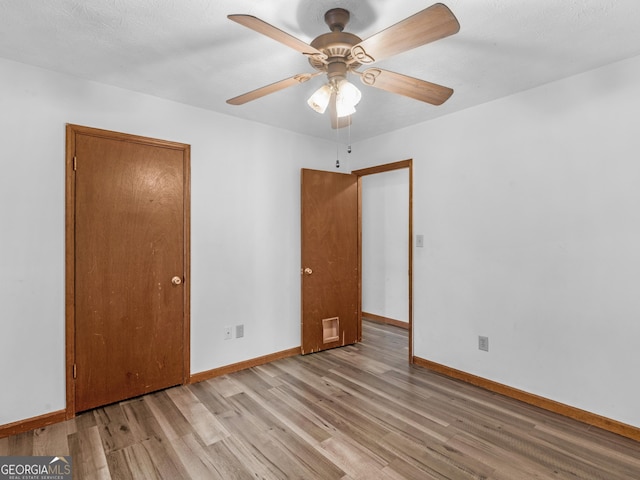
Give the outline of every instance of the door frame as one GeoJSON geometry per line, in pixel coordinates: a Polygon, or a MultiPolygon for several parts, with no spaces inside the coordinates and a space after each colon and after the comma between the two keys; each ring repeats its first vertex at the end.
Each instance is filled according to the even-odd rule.
{"type": "Polygon", "coordinates": [[[409,219],[408,226],[408,308],[408,352],[409,356],[408,360],[410,364],[414,363],[413,350],[413,159],[406,160],[355,170],[350,172],[358,177],[358,226],[359,260],[358,269],[360,289],[359,314],[360,342],[362,338],[362,263],[362,177],[370,175],[408,168],[409,176],[409,187],[408,210],[409,219]]]}
{"type": "Polygon", "coordinates": [[[184,252],[183,340],[183,369],[182,384],[187,384],[190,376],[190,197],[190,145],[186,144],[100,129],[71,124],[66,124],[65,173],[65,356],[66,400],[65,419],[71,419],[76,415],[75,394],[75,324],[75,206],[76,194],[75,183],[75,156],[76,144],[75,139],[77,134],[90,135],[115,140],[179,150],[183,151],[183,198],[184,218],[183,222],[184,252]]]}

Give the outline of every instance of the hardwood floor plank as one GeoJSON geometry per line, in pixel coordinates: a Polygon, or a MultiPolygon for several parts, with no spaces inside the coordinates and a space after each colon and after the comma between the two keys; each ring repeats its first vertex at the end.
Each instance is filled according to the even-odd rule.
{"type": "Polygon", "coordinates": [[[336,429],[307,405],[308,404],[302,402],[288,391],[284,386],[280,388],[275,389],[271,392],[276,400],[277,404],[273,408],[285,408],[292,412],[291,421],[296,424],[299,429],[304,430],[305,434],[312,439],[313,444],[322,442],[335,433],[336,429]]]}
{"type": "Polygon", "coordinates": [[[231,436],[223,442],[235,456],[242,461],[243,467],[247,469],[251,474],[252,478],[265,479],[279,479],[286,478],[286,472],[281,471],[278,466],[273,464],[262,456],[259,451],[256,451],[254,443],[245,442],[241,436],[231,436]]]}
{"type": "Polygon", "coordinates": [[[171,443],[184,469],[182,473],[184,478],[199,479],[226,480],[220,474],[205,448],[195,437],[192,433],[183,437],[175,439],[171,443]]]}
{"type": "Polygon", "coordinates": [[[600,478],[615,479],[614,474],[598,476],[607,472],[596,473],[596,469],[590,467],[586,458],[576,463],[572,457],[561,452],[557,446],[548,445],[541,442],[532,442],[529,437],[528,432],[514,429],[507,425],[496,428],[467,424],[467,431],[483,438],[506,451],[510,452],[513,459],[518,462],[523,459],[536,464],[545,472],[554,472],[555,478],[570,479],[578,478],[585,480],[600,478]]]}
{"type": "MultiPolygon", "coordinates": [[[[381,389],[377,383],[367,383],[359,381],[357,375],[347,375],[334,370],[326,377],[344,390],[357,397],[368,405],[367,411],[379,410],[383,413],[394,416],[408,423],[412,423],[418,427],[433,423],[430,433],[435,430],[444,433],[451,422],[437,416],[426,414],[425,409],[417,405],[413,406],[411,400],[394,391],[395,395],[389,393],[389,385],[386,389],[381,389]],[[437,429],[436,425],[443,427],[437,429]]],[[[441,441],[446,441],[447,436],[437,435],[441,441]]]]}
{"type": "Polygon", "coordinates": [[[414,466],[402,459],[398,458],[383,469],[384,473],[391,478],[399,480],[406,479],[435,480],[441,480],[443,477],[434,475],[419,468],[414,466]]]}
{"type": "Polygon", "coordinates": [[[493,480],[510,480],[518,478],[527,479],[541,479],[548,480],[555,478],[551,470],[545,473],[541,472],[539,465],[522,458],[514,458],[508,462],[504,460],[511,458],[511,453],[495,446],[487,442],[463,434],[459,434],[454,437],[447,443],[450,447],[471,458],[476,459],[494,470],[490,478],[493,480]]]}
{"type": "Polygon", "coordinates": [[[141,397],[121,403],[122,410],[129,430],[136,443],[141,443],[153,438],[160,441],[167,439],[158,421],[149,407],[149,403],[145,401],[145,397],[141,397]]]}
{"type": "Polygon", "coordinates": [[[233,397],[238,403],[239,413],[233,417],[225,417],[225,422],[234,433],[235,446],[242,448],[237,450],[244,459],[249,459],[252,471],[257,475],[262,475],[266,478],[285,479],[289,476],[296,478],[303,478],[303,467],[290,457],[286,451],[280,448],[269,433],[267,428],[256,418],[246,414],[246,412],[240,413],[243,409],[242,402],[247,394],[241,393],[233,397]]]}
{"type": "Polygon", "coordinates": [[[323,449],[328,453],[333,462],[353,479],[371,480],[376,479],[388,480],[390,478],[383,472],[383,468],[387,466],[387,463],[371,452],[352,442],[346,437],[340,435],[336,435],[321,443],[323,449]]]}
{"type": "Polygon", "coordinates": [[[129,419],[126,418],[121,404],[112,404],[103,408],[99,408],[94,411],[99,430],[104,451],[107,455],[112,452],[135,444],[137,440],[131,431],[129,419]]]}
{"type": "Polygon", "coordinates": [[[190,390],[187,386],[186,388],[173,388],[167,391],[168,395],[176,405],[185,418],[197,433],[205,445],[210,445],[230,435],[229,433],[216,417],[206,408],[190,390]]]}
{"type": "Polygon", "coordinates": [[[473,479],[488,479],[494,470],[476,459],[467,457],[461,461],[461,457],[458,452],[450,448],[446,448],[441,444],[435,444],[431,442],[419,442],[396,433],[390,433],[381,440],[385,446],[396,453],[398,457],[417,468],[437,478],[454,478],[462,480],[473,479]]]}
{"type": "Polygon", "coordinates": [[[273,428],[269,433],[276,439],[278,443],[296,463],[300,462],[303,465],[304,473],[300,478],[306,478],[337,479],[344,477],[344,471],[320,448],[320,444],[316,445],[307,443],[296,435],[292,435],[286,430],[277,428],[273,428]]]}
{"type": "Polygon", "coordinates": [[[244,435],[245,430],[253,432],[258,450],[273,464],[285,466],[284,472],[296,478],[340,478],[345,473],[338,469],[322,455],[318,455],[314,447],[297,435],[268,411],[262,407],[265,403],[260,403],[246,393],[242,393],[232,397],[240,413],[235,422],[234,434],[244,435]],[[252,424],[252,428],[246,427],[246,421],[252,424]]]}
{"type": "Polygon", "coordinates": [[[231,407],[229,403],[224,396],[221,395],[217,390],[215,380],[210,379],[196,384],[189,385],[189,389],[197,398],[214,416],[223,414],[229,411],[231,407]]]}
{"type": "Polygon", "coordinates": [[[572,470],[577,471],[587,470],[592,475],[604,475],[604,472],[619,471],[623,476],[619,477],[617,473],[605,473],[610,476],[610,480],[615,480],[629,476],[634,472],[640,471],[640,455],[635,462],[630,457],[622,458],[617,457],[616,452],[600,445],[589,442],[581,441],[581,437],[574,436],[569,439],[563,436],[561,431],[552,431],[536,428],[531,433],[532,437],[539,440],[542,445],[557,451],[573,465],[572,470]]]}
{"type": "MultiPolygon", "coordinates": [[[[332,436],[342,435],[351,439],[365,449],[372,452],[378,450],[377,438],[386,433],[386,429],[375,421],[361,408],[354,408],[348,395],[344,395],[338,398],[328,396],[306,407],[313,413],[315,418],[321,419],[321,425],[328,429],[332,436]]],[[[384,454],[389,452],[378,451],[378,455],[384,458],[384,454]]],[[[288,391],[289,395],[293,396],[297,394],[293,391],[288,391]]]]}
{"type": "MultiPolygon", "coordinates": [[[[108,467],[110,472],[118,472],[117,479],[128,480],[134,480],[135,478],[134,474],[130,467],[130,462],[127,458],[127,449],[132,447],[125,447],[125,448],[116,450],[106,454],[108,467]]],[[[146,474],[146,477],[153,480],[158,480],[154,470],[146,474]]]]}
{"type": "Polygon", "coordinates": [[[287,428],[307,443],[313,446],[317,445],[322,441],[327,439],[330,435],[327,431],[316,424],[308,417],[298,411],[299,406],[292,408],[291,404],[287,402],[288,398],[286,394],[282,394],[278,395],[280,389],[272,389],[259,395],[257,392],[247,391],[246,394],[260,406],[266,412],[273,416],[282,426],[287,428]]]}
{"type": "MultiPolygon", "coordinates": [[[[72,456],[72,462],[74,475],[78,478],[84,479],[109,480],[112,478],[109,468],[98,427],[94,425],[87,428],[82,428],[69,436],[70,455],[72,456]]],[[[85,419],[90,415],[85,413],[85,419]]]]}
{"type": "Polygon", "coordinates": [[[193,429],[187,420],[182,414],[176,405],[172,401],[165,391],[144,396],[145,403],[157,422],[165,438],[169,440],[173,440],[192,433],[193,429]]]}
{"type": "Polygon", "coordinates": [[[18,434],[7,438],[7,443],[8,445],[7,450],[9,455],[29,456],[34,455],[33,440],[33,435],[18,434]]]}
{"type": "Polygon", "coordinates": [[[37,429],[33,431],[33,455],[40,456],[47,456],[52,454],[56,456],[66,456],[70,455],[67,427],[65,423],[58,423],[43,428],[37,429]]]}
{"type": "MultiPolygon", "coordinates": [[[[142,442],[142,445],[146,451],[159,478],[168,480],[173,479],[184,478],[185,474],[185,468],[172,445],[166,439],[158,438],[151,438],[142,442]]],[[[141,478],[147,478],[143,476],[141,478]]]]}
{"type": "Polygon", "coordinates": [[[343,361],[347,364],[364,372],[369,372],[375,375],[382,375],[391,369],[390,365],[363,355],[359,355],[356,351],[350,351],[349,347],[342,349],[334,349],[329,351],[329,353],[334,359],[343,361]]]}
{"type": "Polygon", "coordinates": [[[227,441],[225,440],[207,447],[208,456],[213,459],[217,470],[225,480],[249,480],[255,477],[245,465],[242,459],[235,455],[229,446],[227,441]]]}
{"type": "Polygon", "coordinates": [[[211,389],[217,394],[224,398],[232,396],[242,392],[243,390],[241,385],[234,379],[233,374],[229,375],[225,375],[202,382],[204,384],[211,389]]]}

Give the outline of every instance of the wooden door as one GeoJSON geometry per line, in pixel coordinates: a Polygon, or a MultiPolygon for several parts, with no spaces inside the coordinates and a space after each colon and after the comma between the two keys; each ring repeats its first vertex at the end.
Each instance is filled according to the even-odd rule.
{"type": "Polygon", "coordinates": [[[302,232],[301,240],[302,254],[302,297],[301,342],[303,355],[330,348],[356,343],[360,338],[360,320],[359,316],[360,294],[358,269],[359,265],[358,198],[358,178],[354,175],[303,169],[301,174],[302,232]]]}
{"type": "Polygon", "coordinates": [[[188,189],[188,146],[95,130],[74,128],[75,197],[74,207],[75,227],[74,252],[75,272],[75,411],[81,411],[183,383],[186,377],[186,290],[187,268],[185,228],[187,221],[185,200],[188,189]]]}

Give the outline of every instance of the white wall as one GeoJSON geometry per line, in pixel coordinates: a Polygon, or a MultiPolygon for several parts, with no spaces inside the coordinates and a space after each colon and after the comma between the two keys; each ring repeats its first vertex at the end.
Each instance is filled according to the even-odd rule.
{"type": "Polygon", "coordinates": [[[351,165],[356,168],[409,158],[414,158],[414,232],[425,235],[425,248],[415,248],[414,281],[415,355],[638,427],[640,423],[638,371],[640,367],[640,177],[640,56],[621,62],[397,132],[354,145],[351,165]],[[489,336],[490,352],[478,351],[478,335],[489,336]]]}
{"type": "Polygon", "coordinates": [[[151,97],[11,62],[0,60],[0,131],[2,146],[0,185],[0,384],[0,425],[65,408],[64,345],[64,177],[65,122],[187,143],[191,145],[192,191],[191,373],[196,373],[300,345],[299,220],[299,168],[335,169],[335,145],[270,127],[151,97]],[[243,323],[245,327],[245,338],[223,341],[223,326],[243,323]]]}
{"type": "Polygon", "coordinates": [[[408,322],[409,291],[408,286],[408,252],[409,200],[409,169],[401,169],[362,177],[362,311],[404,322],[408,322]]]}

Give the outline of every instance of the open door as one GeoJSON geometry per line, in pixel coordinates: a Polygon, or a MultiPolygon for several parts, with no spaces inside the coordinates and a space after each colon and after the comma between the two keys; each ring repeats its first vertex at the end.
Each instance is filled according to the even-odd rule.
{"type": "Polygon", "coordinates": [[[302,280],[301,345],[302,355],[354,343],[360,340],[360,293],[358,267],[359,263],[358,198],[358,176],[339,173],[302,169],[301,174],[302,232],[301,240],[302,280]]]}

